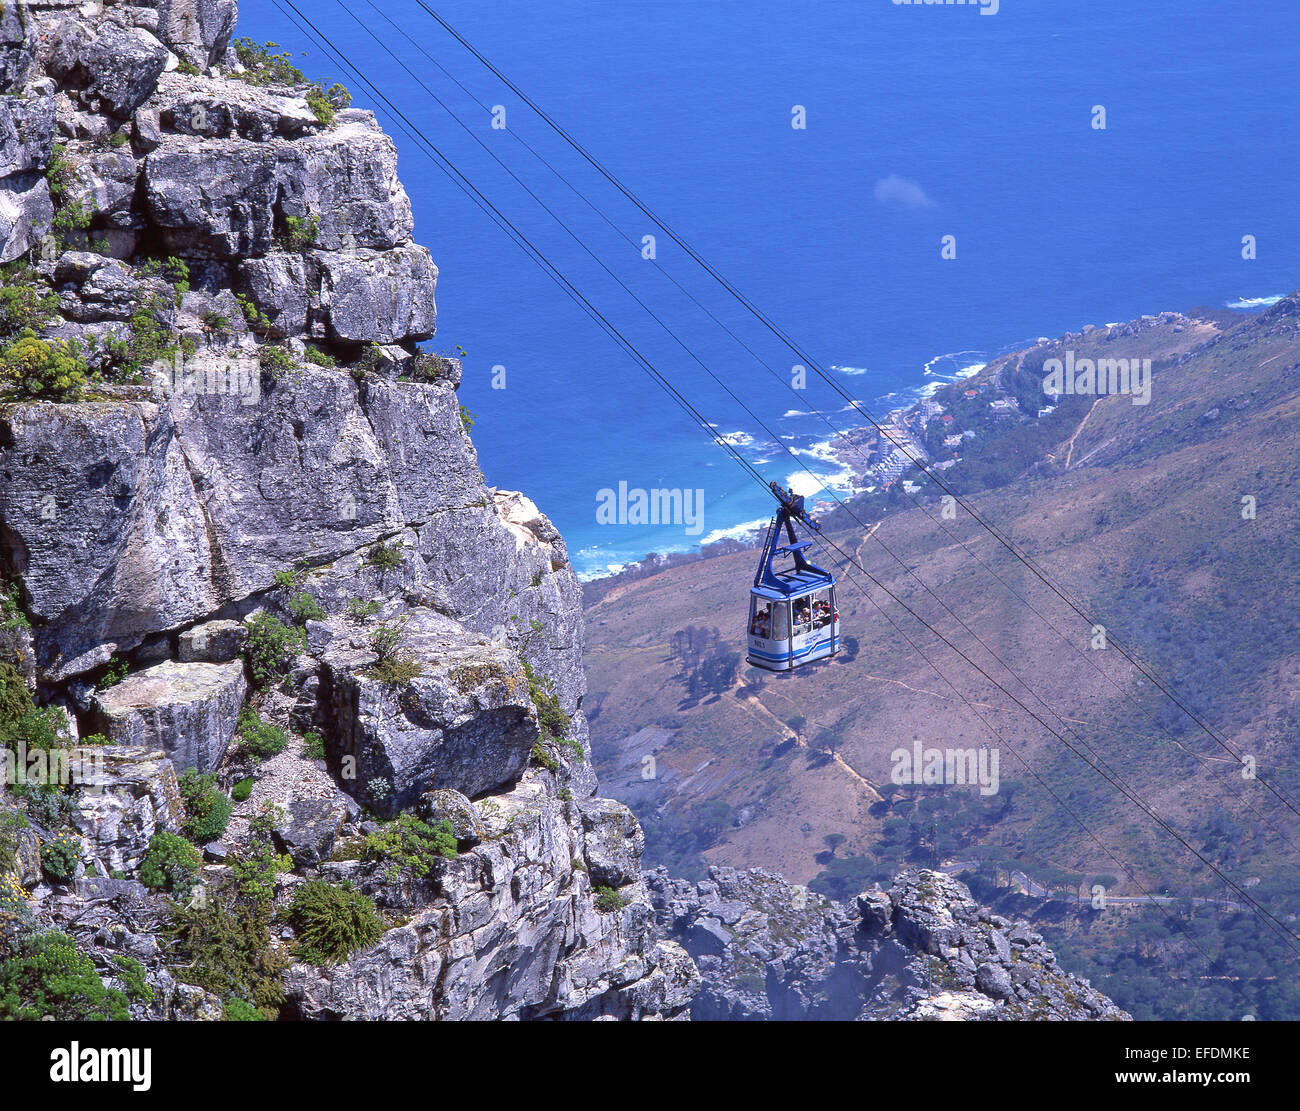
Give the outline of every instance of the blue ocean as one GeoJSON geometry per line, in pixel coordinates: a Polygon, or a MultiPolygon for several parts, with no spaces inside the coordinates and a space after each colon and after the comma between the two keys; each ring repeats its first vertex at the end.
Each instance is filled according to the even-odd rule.
{"type": "MultiPolygon", "coordinates": [[[[874,412],[899,406],[1028,339],[1200,304],[1249,310],[1300,285],[1300,150],[1294,140],[1300,7],[1294,0],[1150,0],[1003,0],[987,7],[898,4],[895,0],[568,0],[426,1],[685,240],[874,412]]],[[[367,86],[270,0],[243,0],[239,34],[283,45],[313,80],[343,82],[395,137],[420,240],[440,265],[438,352],[467,352],[461,400],[476,415],[473,436],[489,483],[528,492],[562,529],[581,575],[733,533],[771,513],[771,497],[445,173],[367,86]],[[626,489],[701,492],[702,512],[667,524],[600,523],[602,491],[626,489]]],[[[859,419],[811,372],[800,384],[794,356],[415,2],[299,0],[296,8],[439,149],[762,474],[813,494],[843,478],[827,442],[859,419]]]]}

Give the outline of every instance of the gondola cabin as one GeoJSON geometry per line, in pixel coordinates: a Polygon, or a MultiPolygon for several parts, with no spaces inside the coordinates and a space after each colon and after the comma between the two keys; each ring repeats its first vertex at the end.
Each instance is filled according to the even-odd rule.
{"type": "Polygon", "coordinates": [[[835,655],[839,648],[839,617],[836,604],[834,576],[809,562],[803,554],[812,542],[797,540],[793,525],[795,518],[816,530],[817,526],[803,511],[802,499],[788,494],[773,486],[783,506],[770,525],[751,595],[747,639],[749,664],[772,671],[789,670],[835,655]],[[789,556],[791,564],[783,570],[774,566],[774,561],[789,556]],[[788,542],[781,544],[783,530],[788,542]]]}

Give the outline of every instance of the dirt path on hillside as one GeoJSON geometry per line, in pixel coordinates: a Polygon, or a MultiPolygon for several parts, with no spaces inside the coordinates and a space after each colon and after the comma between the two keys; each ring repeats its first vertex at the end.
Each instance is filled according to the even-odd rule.
{"type": "MultiPolygon", "coordinates": [[[[793,736],[797,746],[811,752],[810,747],[801,735],[794,732],[787,723],[778,718],[767,709],[755,695],[745,695],[739,700],[775,727],[781,736],[793,736]]],[[[864,777],[853,768],[837,753],[831,753],[831,760],[871,797],[872,801],[883,801],[879,791],[864,777]]]]}
{"type": "Polygon", "coordinates": [[[1097,405],[1103,398],[1099,397],[1094,400],[1087,413],[1074,433],[1068,442],[1067,447],[1067,453],[1064,464],[1064,468],[1068,470],[1071,460],[1076,440],[1083,431],[1097,405]]]}

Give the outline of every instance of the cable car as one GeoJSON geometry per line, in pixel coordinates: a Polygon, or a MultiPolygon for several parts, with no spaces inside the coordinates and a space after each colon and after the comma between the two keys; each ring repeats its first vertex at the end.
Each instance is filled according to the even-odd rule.
{"type": "Polygon", "coordinates": [[[839,618],[835,596],[835,579],[830,573],[808,561],[804,554],[812,540],[798,540],[794,526],[796,520],[815,533],[821,528],[805,511],[803,498],[771,482],[770,486],[781,507],[770,523],[753,586],[747,632],[748,664],[771,671],[786,671],[835,655],[839,649],[839,618]],[[774,568],[774,561],[789,556],[792,563],[783,569],[774,568]]]}

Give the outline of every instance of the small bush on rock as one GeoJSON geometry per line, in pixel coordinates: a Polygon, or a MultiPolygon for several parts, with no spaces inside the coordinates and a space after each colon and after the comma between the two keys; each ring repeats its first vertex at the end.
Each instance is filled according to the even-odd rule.
{"type": "Polygon", "coordinates": [[[202,844],[219,839],[227,828],[232,810],[232,799],[216,789],[216,775],[211,772],[200,775],[196,769],[189,768],[179,778],[178,784],[184,802],[187,815],[182,831],[193,841],[202,844]]]}
{"type": "Polygon", "coordinates": [[[174,834],[159,829],[152,837],[147,851],[142,861],[139,874],[141,882],[150,887],[163,889],[182,897],[187,896],[195,884],[202,861],[198,850],[189,842],[174,834]]]}
{"type": "Polygon", "coordinates": [[[287,676],[295,656],[306,648],[306,638],[302,629],[285,625],[274,616],[265,612],[254,615],[246,623],[248,634],[246,653],[249,669],[255,684],[260,687],[272,686],[282,681],[287,676]]]}
{"type": "Polygon", "coordinates": [[[252,707],[246,706],[240,711],[238,722],[242,750],[259,760],[277,755],[284,750],[288,743],[288,735],[282,728],[266,721],[252,707]]]}
{"type": "Polygon", "coordinates": [[[310,880],[295,890],[292,903],[287,917],[298,938],[297,954],[301,959],[316,965],[333,965],[345,960],[358,950],[372,946],[382,934],[383,926],[373,900],[347,886],[336,886],[320,880],[310,880]]]}
{"type": "Polygon", "coordinates": [[[426,878],[433,872],[440,860],[454,860],[457,855],[457,843],[451,822],[445,819],[436,826],[431,826],[410,814],[402,814],[393,822],[366,838],[364,856],[369,860],[385,862],[389,865],[384,873],[388,879],[395,882],[404,875],[416,878],[426,878]]]}

